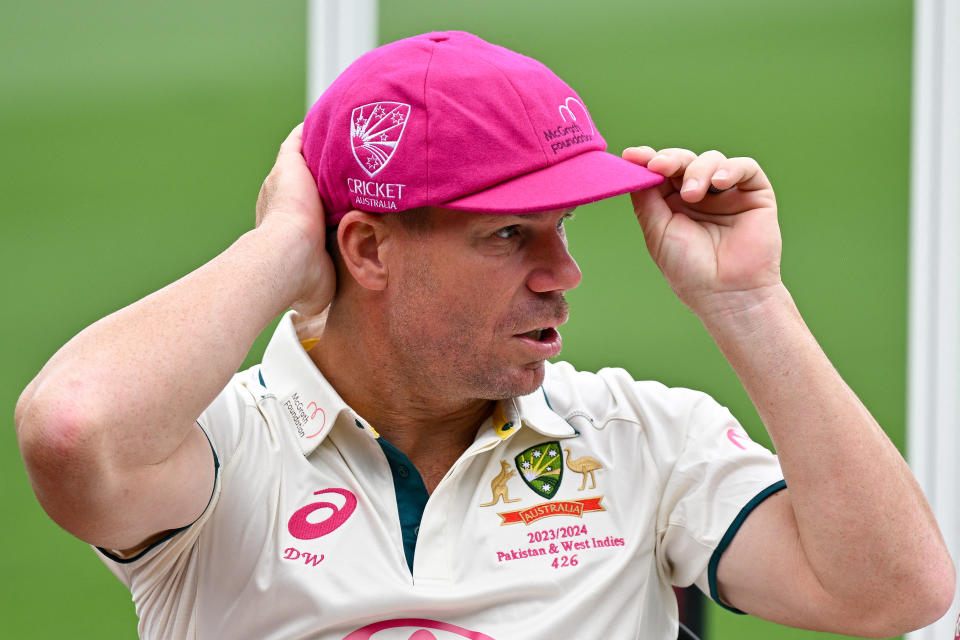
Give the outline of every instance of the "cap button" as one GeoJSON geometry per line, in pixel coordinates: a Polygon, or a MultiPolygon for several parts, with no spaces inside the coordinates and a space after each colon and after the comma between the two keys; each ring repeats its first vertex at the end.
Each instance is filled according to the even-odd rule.
{"type": "Polygon", "coordinates": [[[429,35],[429,39],[435,42],[442,42],[448,40],[449,36],[445,34],[437,33],[429,35]]]}

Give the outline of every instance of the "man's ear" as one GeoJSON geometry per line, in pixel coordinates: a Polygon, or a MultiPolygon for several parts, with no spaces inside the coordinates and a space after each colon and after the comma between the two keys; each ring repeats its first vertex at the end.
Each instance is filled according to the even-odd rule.
{"type": "Polygon", "coordinates": [[[352,209],[339,222],[337,233],[339,249],[345,266],[360,286],[372,290],[383,290],[387,283],[387,270],[381,258],[382,245],[389,236],[389,227],[385,224],[382,216],[352,209]]]}

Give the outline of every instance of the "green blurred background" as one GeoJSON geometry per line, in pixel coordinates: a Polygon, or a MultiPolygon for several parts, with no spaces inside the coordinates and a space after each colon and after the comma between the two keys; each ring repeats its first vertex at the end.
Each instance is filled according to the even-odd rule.
{"type": "MultiPolygon", "coordinates": [[[[47,519],[32,496],[11,428],[13,408],[20,391],[56,349],[84,326],[197,267],[252,225],[256,194],[283,137],[304,115],[305,3],[226,1],[135,3],[107,0],[78,3],[41,1],[3,4],[0,25],[0,238],[1,406],[9,418],[0,436],[0,481],[4,525],[0,530],[0,636],[12,638],[128,638],[136,636],[136,619],[128,593],[87,548],[47,519]]],[[[450,2],[381,0],[380,42],[434,29],[461,28],[544,61],[581,94],[613,151],[636,143],[758,157],[777,189],[784,238],[783,275],[820,343],[900,447],[904,444],[908,169],[912,5],[904,0],[709,1],[639,2],[635,0],[450,2]]],[[[647,255],[626,196],[581,209],[569,228],[572,249],[584,272],[583,285],[569,296],[574,312],[565,333],[565,357],[581,368],[622,365],[639,378],[704,389],[732,408],[757,440],[769,442],[736,378],[694,316],[675,301],[647,255]]],[[[837,637],[791,630],[731,614],[710,604],[708,639],[837,637]]],[[[256,362],[264,344],[262,337],[247,362],[256,362]]]]}

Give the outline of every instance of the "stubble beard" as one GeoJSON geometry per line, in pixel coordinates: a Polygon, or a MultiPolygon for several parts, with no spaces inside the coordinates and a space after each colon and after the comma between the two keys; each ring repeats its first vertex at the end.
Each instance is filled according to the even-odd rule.
{"type": "Polygon", "coordinates": [[[497,324],[493,331],[492,343],[477,342],[477,337],[490,332],[467,309],[447,309],[438,332],[424,325],[425,319],[414,314],[399,313],[391,318],[391,336],[402,384],[410,386],[426,398],[442,396],[452,400],[501,400],[529,394],[541,387],[545,374],[544,360],[525,362],[510,357],[510,339],[514,334],[531,328],[531,322],[546,321],[557,322],[566,318],[569,307],[561,293],[533,300],[517,309],[497,324]]]}

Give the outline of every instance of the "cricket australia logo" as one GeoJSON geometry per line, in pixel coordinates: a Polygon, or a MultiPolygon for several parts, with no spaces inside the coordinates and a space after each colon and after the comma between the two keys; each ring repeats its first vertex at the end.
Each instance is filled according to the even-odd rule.
{"type": "Polygon", "coordinates": [[[559,489],[563,474],[563,463],[561,457],[559,443],[552,441],[531,447],[518,454],[515,458],[516,465],[524,482],[535,492],[544,498],[551,499],[559,489]]]}
{"type": "MultiPolygon", "coordinates": [[[[515,456],[514,461],[522,479],[531,490],[550,501],[513,511],[498,512],[502,526],[521,522],[527,525],[549,516],[570,516],[580,518],[586,513],[607,510],[601,503],[603,496],[552,501],[560,488],[565,466],[572,472],[582,476],[582,482],[576,491],[584,491],[588,478],[591,482],[590,490],[597,488],[594,472],[604,468],[600,462],[589,456],[571,458],[570,448],[562,449],[557,441],[549,441],[528,448],[515,456]],[[567,457],[565,465],[562,451],[566,451],[567,457]]],[[[493,506],[501,500],[505,503],[518,502],[518,498],[510,499],[506,483],[516,474],[506,461],[501,461],[501,471],[491,481],[492,500],[479,506],[484,507],[493,506]]]]}
{"type": "Polygon", "coordinates": [[[354,108],[351,115],[350,131],[352,152],[360,167],[372,178],[384,168],[393,156],[399,143],[409,117],[411,107],[407,104],[395,102],[376,102],[354,108]]]}

